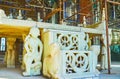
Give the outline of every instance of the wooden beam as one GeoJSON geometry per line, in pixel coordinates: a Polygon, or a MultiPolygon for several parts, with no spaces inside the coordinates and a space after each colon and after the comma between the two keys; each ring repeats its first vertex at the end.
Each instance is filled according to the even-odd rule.
{"type": "Polygon", "coordinates": [[[29,4],[28,4],[24,6],[28,6],[40,8],[52,10],[53,8],[41,6],[29,4]]]}
{"type": "Polygon", "coordinates": [[[108,13],[107,8],[108,10],[107,1],[108,0],[105,0],[105,15],[106,27],[106,37],[107,45],[107,49],[108,61],[108,74],[111,74],[110,67],[110,57],[111,59],[110,55],[111,57],[110,52],[110,47],[109,43],[108,30],[108,13]]]}
{"type": "Polygon", "coordinates": [[[0,4],[0,7],[13,8],[22,10],[33,11],[33,9],[25,8],[16,7],[12,6],[4,5],[0,4]]]}
{"type": "Polygon", "coordinates": [[[52,17],[53,15],[62,10],[60,9],[62,8],[58,8],[56,9],[55,9],[44,18],[43,17],[43,21],[45,21],[52,17]]]}
{"type": "MultiPolygon", "coordinates": [[[[85,7],[79,10],[81,11],[78,12],[77,12],[66,18],[63,20],[67,20],[74,16],[78,14],[84,14],[79,12],[83,11],[81,10],[86,10],[84,9],[88,8],[100,0],[96,0],[96,1],[91,3],[85,7]]],[[[87,16],[89,15],[88,13],[87,16]]],[[[86,14],[85,13],[85,15],[86,15],[86,14]]]]}
{"type": "Polygon", "coordinates": [[[107,0],[107,2],[117,5],[120,5],[120,2],[110,1],[112,0],[107,0]]]}
{"type": "Polygon", "coordinates": [[[83,13],[78,13],[78,14],[86,16],[91,16],[89,14],[83,13]]]}

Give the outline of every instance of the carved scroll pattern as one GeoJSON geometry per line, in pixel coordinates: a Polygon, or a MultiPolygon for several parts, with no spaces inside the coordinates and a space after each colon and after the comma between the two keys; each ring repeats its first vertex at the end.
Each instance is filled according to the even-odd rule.
{"type": "Polygon", "coordinates": [[[79,39],[78,34],[67,34],[61,33],[57,33],[57,41],[59,42],[61,49],[68,50],[78,50],[79,44],[78,46],[79,39]]]}
{"type": "Polygon", "coordinates": [[[65,56],[64,65],[65,63],[64,67],[65,65],[64,70],[67,70],[65,72],[66,74],[79,73],[79,74],[85,72],[89,72],[90,65],[89,60],[90,60],[89,57],[89,53],[88,52],[80,51],[65,51],[64,54],[65,55],[64,58],[65,56]]]}

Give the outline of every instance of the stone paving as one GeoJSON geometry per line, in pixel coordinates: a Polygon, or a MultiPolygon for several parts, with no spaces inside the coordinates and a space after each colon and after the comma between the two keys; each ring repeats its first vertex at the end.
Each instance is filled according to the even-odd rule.
{"type": "Polygon", "coordinates": [[[0,63],[0,79],[47,79],[41,76],[34,76],[24,77],[22,74],[23,71],[21,70],[19,66],[18,66],[15,68],[6,68],[6,66],[4,64],[0,63]]]}
{"type": "MultiPolygon", "coordinates": [[[[22,70],[19,68],[7,68],[3,65],[4,66],[0,66],[0,79],[48,79],[42,76],[34,76],[26,77],[22,76],[22,70]]],[[[105,70],[101,71],[101,73],[99,77],[99,79],[120,79],[120,64],[115,64],[115,62],[113,66],[112,64],[111,70],[111,74],[107,74],[108,70],[105,70]]],[[[90,79],[95,79],[93,78],[87,78],[90,79]]],[[[81,78],[79,79],[83,79],[85,78],[81,78]]]]}
{"type": "Polygon", "coordinates": [[[102,70],[100,75],[99,78],[100,79],[120,79],[120,62],[112,62],[111,71],[110,69],[111,73],[112,74],[108,74],[108,70],[102,70]]]}

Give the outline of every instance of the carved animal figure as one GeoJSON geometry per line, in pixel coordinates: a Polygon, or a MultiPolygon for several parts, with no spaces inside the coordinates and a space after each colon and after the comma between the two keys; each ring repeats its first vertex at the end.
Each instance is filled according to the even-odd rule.
{"type": "Polygon", "coordinates": [[[49,52],[49,55],[44,58],[43,67],[43,72],[44,76],[46,76],[51,79],[59,79],[60,65],[60,48],[57,43],[52,43],[54,44],[50,44],[48,52],[49,52]]]}

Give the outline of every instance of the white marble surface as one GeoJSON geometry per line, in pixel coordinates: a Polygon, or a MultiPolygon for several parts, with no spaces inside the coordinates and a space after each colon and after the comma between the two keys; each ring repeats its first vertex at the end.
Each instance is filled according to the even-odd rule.
{"type": "MultiPolygon", "coordinates": [[[[22,20],[15,19],[1,18],[0,20],[0,24],[4,24],[14,26],[27,27],[31,27],[36,26],[40,28],[52,29],[59,30],[73,31],[78,31],[76,32],[80,31],[78,32],[82,31],[90,33],[103,34],[104,32],[104,30],[101,30],[97,29],[99,30],[92,28],[86,28],[82,27],[70,26],[66,25],[54,24],[50,23],[38,22],[34,21],[22,20]]],[[[102,27],[102,24],[101,25],[102,27]]]]}

